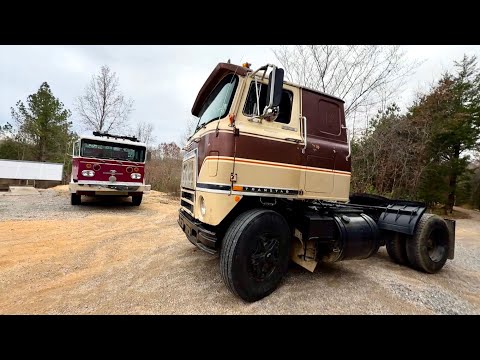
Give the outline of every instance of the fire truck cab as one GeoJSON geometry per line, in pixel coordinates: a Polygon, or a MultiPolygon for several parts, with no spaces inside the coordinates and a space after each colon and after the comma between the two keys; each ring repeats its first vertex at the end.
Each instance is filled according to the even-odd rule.
{"type": "Polygon", "coordinates": [[[95,196],[100,195],[123,196],[131,196],[133,205],[137,206],[141,204],[144,192],[149,191],[151,186],[145,184],[145,162],[147,154],[146,144],[139,142],[135,137],[121,136],[98,132],[93,132],[93,136],[82,136],[73,145],[71,180],[69,186],[72,205],[81,205],[81,195],[95,196]]]}

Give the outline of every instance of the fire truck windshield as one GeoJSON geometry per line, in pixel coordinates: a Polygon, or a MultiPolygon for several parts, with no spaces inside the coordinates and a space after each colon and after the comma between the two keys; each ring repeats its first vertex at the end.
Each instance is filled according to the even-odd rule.
{"type": "Polygon", "coordinates": [[[145,147],[112,143],[87,139],[82,139],[81,152],[81,156],[86,157],[105,159],[112,159],[125,161],[144,162],[145,158],[145,147]]]}

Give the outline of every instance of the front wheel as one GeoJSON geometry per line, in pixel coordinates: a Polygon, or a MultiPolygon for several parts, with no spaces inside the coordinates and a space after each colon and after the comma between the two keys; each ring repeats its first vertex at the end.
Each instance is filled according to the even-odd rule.
{"type": "Polygon", "coordinates": [[[288,267],[291,232],[285,219],[275,211],[263,209],[254,209],[245,212],[235,219],[228,229],[224,237],[220,255],[220,270],[222,278],[229,289],[245,301],[252,302],[259,300],[273,292],[278,286],[288,267]]]}
{"type": "Polygon", "coordinates": [[[132,204],[135,206],[139,206],[141,204],[143,196],[143,194],[139,194],[141,195],[132,195],[132,204]]]}

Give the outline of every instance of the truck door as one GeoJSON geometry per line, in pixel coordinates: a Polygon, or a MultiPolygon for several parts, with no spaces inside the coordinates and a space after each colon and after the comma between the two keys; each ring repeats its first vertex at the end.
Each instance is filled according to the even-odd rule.
{"type": "Polygon", "coordinates": [[[335,175],[335,165],[338,143],[342,134],[341,119],[341,107],[339,102],[312,91],[302,89],[302,115],[306,117],[307,139],[307,145],[305,149],[305,192],[318,193],[330,198],[334,191],[335,175]]]}
{"type": "MultiPolygon", "coordinates": [[[[273,121],[265,120],[261,122],[252,121],[252,116],[257,113],[257,99],[254,80],[247,84],[237,117],[237,126],[240,131],[240,136],[236,138],[236,158],[235,171],[238,175],[238,184],[276,189],[290,189],[297,193],[300,185],[301,168],[302,164],[300,124],[299,119],[300,110],[299,89],[285,84],[283,90],[278,117],[273,121]]],[[[259,81],[259,99],[261,112],[266,105],[267,84],[259,81]]]]}

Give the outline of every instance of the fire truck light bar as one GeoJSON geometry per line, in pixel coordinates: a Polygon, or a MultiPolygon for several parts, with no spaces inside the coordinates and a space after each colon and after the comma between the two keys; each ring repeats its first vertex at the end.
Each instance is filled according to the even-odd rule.
{"type": "Polygon", "coordinates": [[[93,135],[95,136],[108,137],[116,139],[122,139],[129,140],[135,142],[139,142],[139,141],[136,137],[132,136],[124,136],[109,134],[105,132],[93,131],[93,135]]]}

